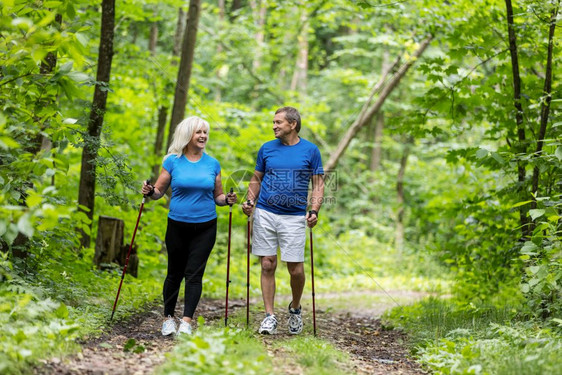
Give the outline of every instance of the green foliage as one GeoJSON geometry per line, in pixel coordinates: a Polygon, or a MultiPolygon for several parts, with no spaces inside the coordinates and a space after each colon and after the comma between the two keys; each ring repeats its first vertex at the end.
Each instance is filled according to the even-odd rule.
{"type": "Polygon", "coordinates": [[[516,308],[505,306],[501,308],[480,306],[461,307],[452,301],[429,299],[412,306],[393,309],[386,317],[386,324],[404,329],[411,334],[414,341],[416,356],[422,363],[438,374],[539,374],[559,372],[559,357],[562,353],[562,341],[558,332],[548,329],[541,328],[532,322],[518,320],[516,308]]]}
{"type": "Polygon", "coordinates": [[[337,350],[330,344],[323,340],[310,336],[303,335],[291,340],[284,341],[276,345],[281,351],[286,350],[289,352],[288,354],[293,360],[304,368],[304,374],[343,374],[348,372],[343,370],[344,364],[349,363],[349,358],[343,353],[337,350]]]}
{"type": "Polygon", "coordinates": [[[272,373],[272,365],[267,353],[261,344],[249,331],[237,329],[218,329],[200,325],[198,329],[191,335],[180,336],[179,342],[170,354],[165,364],[158,369],[155,373],[162,374],[238,374],[242,372],[249,374],[272,373]]]}

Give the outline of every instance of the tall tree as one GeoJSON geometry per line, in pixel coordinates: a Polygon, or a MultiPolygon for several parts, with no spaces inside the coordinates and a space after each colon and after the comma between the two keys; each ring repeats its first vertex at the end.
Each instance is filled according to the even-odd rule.
{"type": "Polygon", "coordinates": [[[396,231],[395,235],[396,247],[399,253],[403,250],[404,244],[404,218],[405,204],[404,183],[404,179],[408,158],[414,141],[413,137],[408,137],[405,143],[404,141],[399,170],[396,182],[397,200],[398,208],[397,206],[396,225],[396,231]]]}
{"type": "MultiPolygon", "coordinates": [[[[86,214],[90,220],[93,220],[94,211],[97,156],[100,144],[100,138],[106,106],[110,77],[113,54],[113,45],[115,21],[115,0],[102,0],[102,7],[101,30],[96,81],[97,83],[94,90],[94,95],[88,123],[88,127],[82,154],[78,201],[79,205],[85,208],[86,214]]],[[[84,247],[89,247],[90,241],[90,234],[80,229],[81,233],[81,245],[84,247]]]]}
{"type": "Polygon", "coordinates": [[[183,38],[182,49],[175,91],[174,101],[169,129],[168,140],[168,147],[169,147],[177,124],[184,118],[192,69],[195,49],[196,40],[201,8],[201,0],[190,0],[187,24],[183,38]]]}
{"type": "MultiPolygon", "coordinates": [[[[524,122],[523,110],[521,100],[521,80],[519,68],[519,62],[514,20],[512,4],[511,0],[505,0],[506,4],[507,19],[508,25],[508,36],[512,70],[513,79],[514,99],[515,115],[518,141],[515,146],[516,152],[522,154],[526,152],[526,134],[524,122]]],[[[526,175],[525,162],[517,160],[518,180],[522,193],[526,195],[526,175]]],[[[526,206],[520,206],[519,209],[521,228],[523,236],[527,236],[529,232],[526,206]]]]}
{"type": "Polygon", "coordinates": [[[309,22],[306,7],[301,8],[300,24],[302,24],[299,35],[297,36],[298,40],[298,48],[296,61],[290,88],[293,91],[297,90],[302,94],[306,94],[307,85],[308,63],[309,50],[308,35],[309,22]]]}
{"type": "MultiPolygon", "coordinates": [[[[545,139],[550,108],[552,89],[552,78],[553,74],[552,70],[553,60],[554,37],[557,17],[560,4],[560,0],[558,0],[552,9],[549,22],[550,24],[548,38],[547,57],[543,93],[543,97],[541,103],[540,124],[537,139],[537,146],[534,154],[534,158],[540,157],[543,151],[543,147],[545,139]]],[[[535,164],[532,177],[532,192],[535,193],[539,190],[539,166],[535,164]]],[[[532,210],[537,207],[536,197],[535,195],[531,205],[532,210]]]]}
{"type": "MultiPolygon", "coordinates": [[[[163,154],[162,150],[164,143],[165,128],[168,112],[168,105],[160,104],[159,106],[157,118],[157,128],[154,146],[154,154],[158,160],[152,167],[152,179],[156,180],[159,174],[160,166],[160,158],[163,154]]],[[[181,49],[181,37],[185,29],[187,18],[187,14],[180,6],[178,13],[178,19],[176,24],[176,28],[174,36],[174,43],[172,53],[173,58],[171,63],[173,66],[177,65],[175,57],[179,56],[181,49]]],[[[168,87],[169,85],[167,81],[165,91],[163,96],[167,98],[168,87]]],[[[151,51],[152,55],[154,56],[156,51],[151,51]]],[[[160,99],[160,101],[164,101],[164,99],[160,99]]]]}
{"type": "Polygon", "coordinates": [[[428,46],[433,38],[432,36],[428,36],[421,43],[411,58],[402,65],[386,85],[384,81],[385,77],[379,81],[380,85],[378,84],[373,88],[371,97],[381,86],[382,88],[379,96],[373,105],[369,107],[369,100],[366,104],[354,122],[349,128],[344,136],[339,143],[337,148],[331,155],[325,167],[326,170],[333,170],[337,164],[339,159],[344,153],[352,140],[360,129],[369,123],[378,112],[388,97],[417,59],[421,56],[428,46]]]}

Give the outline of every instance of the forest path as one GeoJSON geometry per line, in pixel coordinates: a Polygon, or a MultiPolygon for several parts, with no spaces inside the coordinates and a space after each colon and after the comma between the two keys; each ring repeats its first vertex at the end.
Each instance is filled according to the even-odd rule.
{"type": "MultiPolygon", "coordinates": [[[[350,373],[365,374],[423,374],[421,367],[409,357],[405,342],[406,338],[403,333],[396,331],[385,331],[381,325],[380,316],[385,310],[398,304],[410,303],[422,297],[422,293],[408,292],[389,292],[389,294],[372,292],[350,293],[317,295],[317,309],[316,313],[318,337],[329,341],[340,350],[348,353],[352,360],[349,368],[344,370],[350,373]],[[363,305],[350,302],[354,297],[363,301],[363,305]],[[375,304],[369,303],[369,299],[375,297],[380,301],[375,304]],[[327,304],[330,308],[322,309],[327,304]]],[[[151,374],[155,368],[165,361],[165,354],[173,348],[175,341],[173,337],[163,337],[160,333],[162,319],[159,305],[151,305],[144,313],[136,315],[125,323],[113,326],[109,332],[96,339],[82,343],[82,352],[64,359],[53,358],[34,369],[34,374],[90,374],[94,375],[111,374],[151,374]],[[124,350],[128,341],[130,346],[133,338],[135,343],[128,352],[124,350]]],[[[290,361],[290,354],[274,343],[283,340],[289,340],[291,336],[285,330],[288,313],[279,307],[285,304],[286,298],[279,296],[278,309],[279,326],[278,335],[262,336],[262,340],[278,371],[283,374],[302,374],[302,369],[290,361]]],[[[207,323],[224,319],[224,300],[201,299],[196,313],[205,317],[207,323]]],[[[229,311],[245,308],[245,300],[230,300],[229,311]]],[[[312,326],[312,314],[309,307],[304,303],[305,324],[312,326]]],[[[251,326],[258,326],[261,319],[261,314],[251,312],[251,326]]],[[[175,314],[181,316],[180,303],[175,314]]],[[[251,304],[262,302],[253,299],[251,304]]]]}

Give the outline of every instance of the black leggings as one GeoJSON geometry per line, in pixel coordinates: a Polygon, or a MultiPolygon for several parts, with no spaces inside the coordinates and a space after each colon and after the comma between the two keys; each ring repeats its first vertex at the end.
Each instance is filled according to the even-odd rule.
{"type": "Polygon", "coordinates": [[[184,316],[192,318],[202,293],[202,279],[205,269],[207,260],[215,243],[217,227],[217,219],[202,223],[188,223],[176,221],[168,218],[168,225],[166,235],[166,244],[168,255],[168,267],[163,289],[164,311],[164,316],[173,316],[182,280],[185,278],[185,293],[184,316]]]}

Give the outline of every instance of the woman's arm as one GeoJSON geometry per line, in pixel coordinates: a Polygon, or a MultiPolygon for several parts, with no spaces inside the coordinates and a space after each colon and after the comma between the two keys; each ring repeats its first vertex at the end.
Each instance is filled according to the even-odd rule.
{"type": "Polygon", "coordinates": [[[228,204],[232,204],[236,203],[237,199],[236,193],[234,191],[232,194],[228,193],[227,195],[224,194],[222,185],[221,176],[220,172],[216,177],[215,182],[214,197],[215,203],[219,206],[224,206],[228,204]]]}
{"type": "Polygon", "coordinates": [[[149,195],[152,190],[154,192],[150,196],[151,199],[156,200],[161,198],[166,192],[170,185],[171,181],[171,175],[166,169],[162,168],[161,172],[155,184],[153,185],[146,184],[147,181],[143,182],[142,193],[144,195],[149,195]]]}

